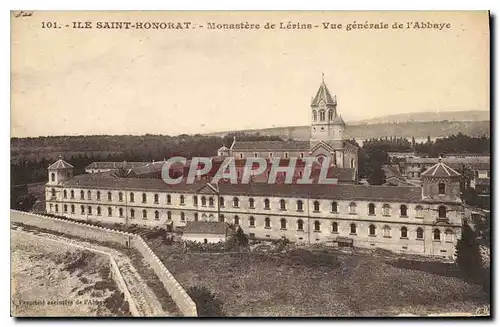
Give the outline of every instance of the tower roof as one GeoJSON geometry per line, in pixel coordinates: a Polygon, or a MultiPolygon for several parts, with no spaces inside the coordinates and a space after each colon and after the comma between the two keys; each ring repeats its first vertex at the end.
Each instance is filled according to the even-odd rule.
{"type": "Polygon", "coordinates": [[[332,97],[323,79],[322,82],[318,90],[316,95],[312,101],[311,105],[315,106],[319,105],[320,101],[322,100],[328,105],[336,105],[336,96],[332,97]]]}
{"type": "Polygon", "coordinates": [[[421,176],[424,177],[440,177],[438,178],[447,177],[454,177],[461,176],[459,173],[450,167],[443,163],[441,158],[440,158],[438,163],[434,165],[424,172],[423,172],[421,176]]]}
{"type": "Polygon", "coordinates": [[[48,169],[65,169],[74,168],[72,165],[67,162],[63,160],[61,156],[59,156],[59,159],[48,167],[48,169]]]}
{"type": "Polygon", "coordinates": [[[333,121],[333,124],[340,125],[341,125],[345,126],[345,122],[344,121],[340,115],[339,115],[335,116],[335,117],[333,121]]]}

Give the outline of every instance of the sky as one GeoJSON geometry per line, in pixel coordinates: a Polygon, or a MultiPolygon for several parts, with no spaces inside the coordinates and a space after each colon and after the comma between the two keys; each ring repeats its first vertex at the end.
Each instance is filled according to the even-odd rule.
{"type": "Polygon", "coordinates": [[[454,111],[489,110],[489,33],[487,12],[110,12],[49,12],[34,12],[29,16],[11,18],[11,137],[59,135],[130,134],[161,134],[174,135],[284,126],[309,125],[311,117],[310,102],[321,82],[322,74],[331,93],[337,95],[338,111],[347,122],[393,114],[432,111],[454,111]],[[186,30],[97,29],[97,23],[106,21],[147,22],[191,22],[194,27],[186,30]],[[450,29],[391,29],[393,22],[450,23],[450,29]],[[209,30],[206,25],[210,23],[260,23],[260,30],[209,30]],[[310,23],[320,27],[311,29],[265,30],[261,27],[266,23],[310,23]],[[388,30],[345,30],[346,24],[359,23],[388,23],[388,30]],[[93,29],[72,29],[72,21],[90,21],[93,29]],[[343,29],[326,30],[322,28],[323,21],[343,25],[343,29]],[[42,28],[42,23],[54,22],[62,28],[42,28]]]}

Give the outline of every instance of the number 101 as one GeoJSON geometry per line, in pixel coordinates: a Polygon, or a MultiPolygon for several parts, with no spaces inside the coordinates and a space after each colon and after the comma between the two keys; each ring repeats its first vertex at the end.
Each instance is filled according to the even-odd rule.
{"type": "Polygon", "coordinates": [[[56,22],[42,22],[42,28],[58,28],[58,26],[56,22]]]}

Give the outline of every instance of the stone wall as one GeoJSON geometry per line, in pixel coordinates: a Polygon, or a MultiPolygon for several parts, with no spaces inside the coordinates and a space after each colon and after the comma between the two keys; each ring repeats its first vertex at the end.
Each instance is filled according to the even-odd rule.
{"type": "Polygon", "coordinates": [[[104,242],[113,242],[128,246],[132,246],[138,250],[154,271],[184,316],[197,316],[197,310],[194,302],[183,288],[141,237],[135,234],[124,232],[102,227],[88,225],[83,223],[69,221],[62,219],[38,215],[30,213],[11,210],[11,222],[15,222],[38,227],[62,233],[104,242]]]}

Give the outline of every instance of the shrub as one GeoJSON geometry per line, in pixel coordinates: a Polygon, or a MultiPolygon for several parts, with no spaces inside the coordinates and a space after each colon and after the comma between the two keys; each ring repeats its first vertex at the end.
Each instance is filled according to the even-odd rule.
{"type": "Polygon", "coordinates": [[[198,316],[203,317],[220,317],[224,316],[223,311],[223,304],[221,300],[216,297],[207,287],[201,286],[193,286],[186,291],[196,304],[198,316]]]}
{"type": "Polygon", "coordinates": [[[457,258],[456,261],[461,270],[465,273],[466,276],[473,280],[478,280],[483,277],[482,266],[482,259],[475,233],[465,220],[462,229],[462,234],[456,245],[456,254],[457,258]]]}

